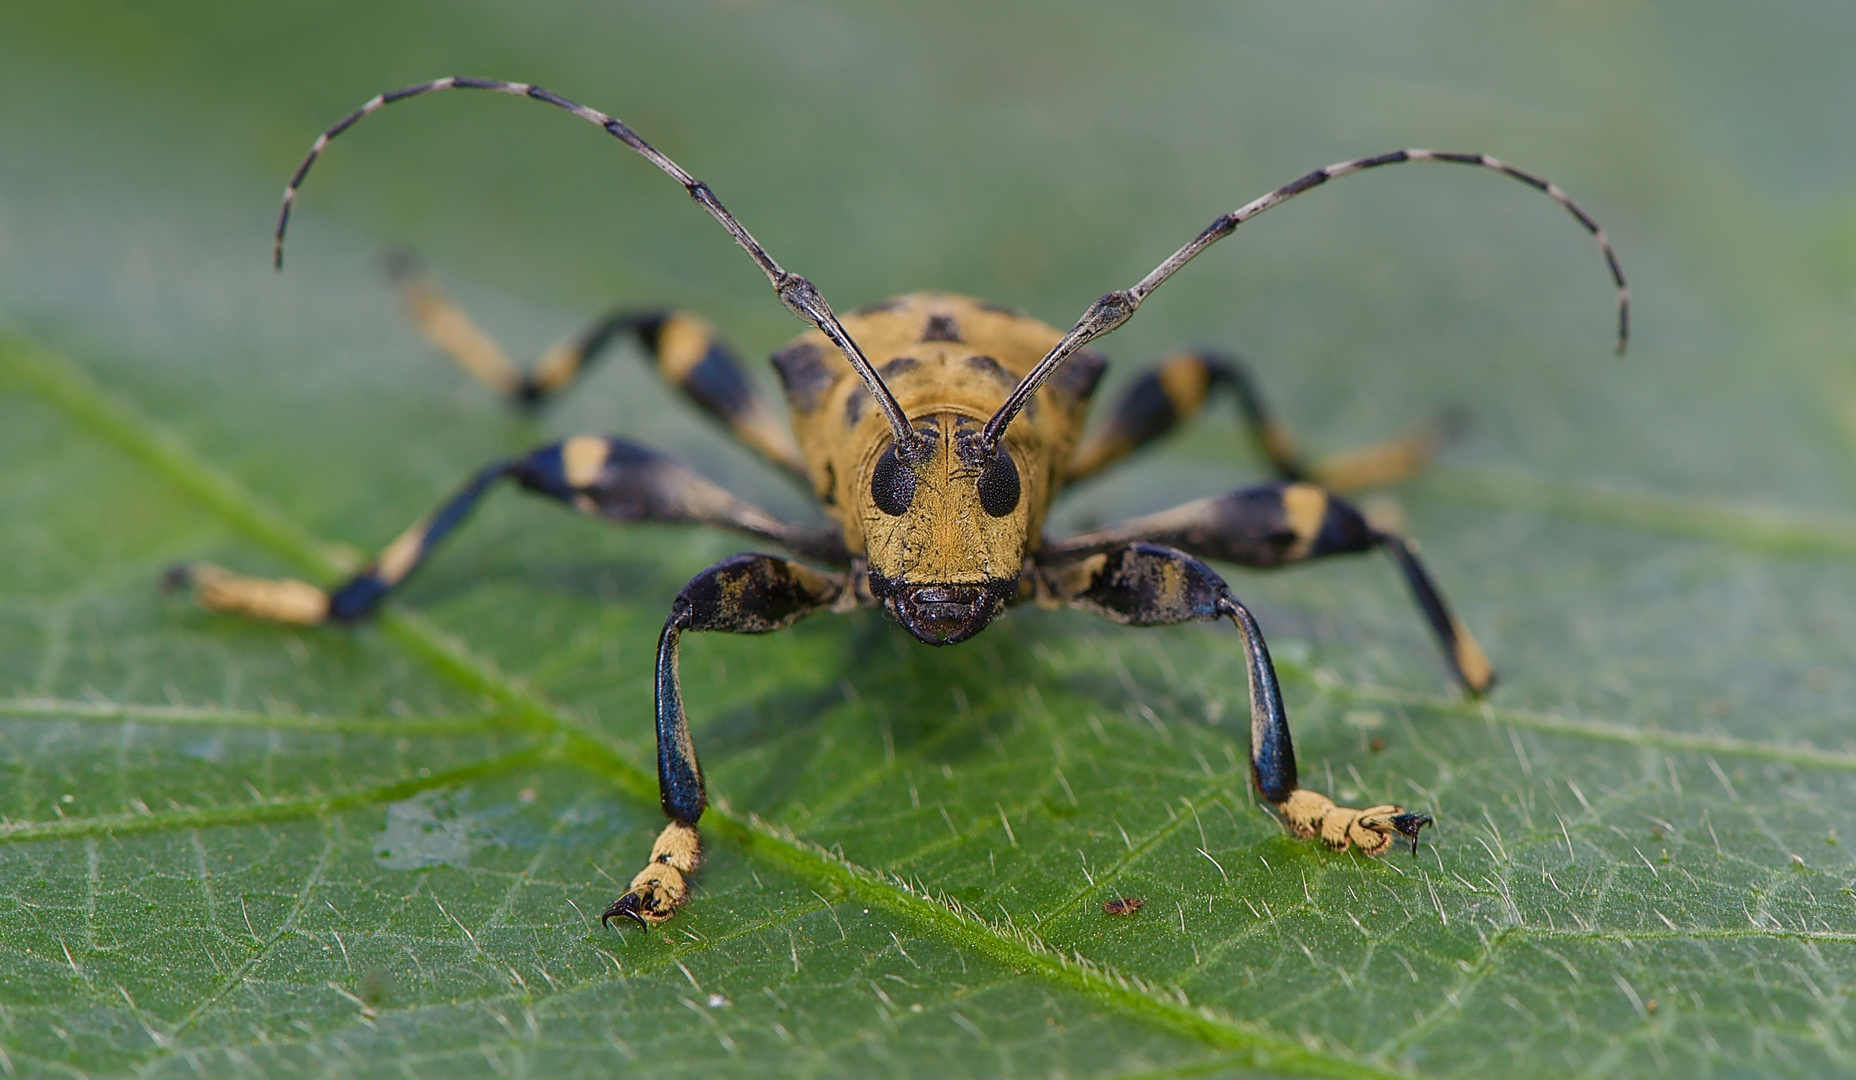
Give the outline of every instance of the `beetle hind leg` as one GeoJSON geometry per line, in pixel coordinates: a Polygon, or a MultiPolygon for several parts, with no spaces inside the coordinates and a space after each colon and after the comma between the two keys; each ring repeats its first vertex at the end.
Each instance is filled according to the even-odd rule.
{"type": "Polygon", "coordinates": [[[732,352],[709,323],[687,312],[621,308],[610,311],[545,350],[527,370],[512,362],[499,343],[446,295],[412,255],[400,251],[388,259],[389,274],[397,285],[407,317],[428,341],[489,390],[524,407],[537,407],[566,389],[619,340],[630,336],[647,354],[657,373],[761,456],[803,478],[806,466],[788,424],[759,394],[732,352]]]}
{"type": "Polygon", "coordinates": [[[1238,356],[1191,349],[1166,358],[1135,379],[1109,409],[1105,421],[1087,435],[1067,466],[1067,480],[1074,481],[1090,476],[1171,432],[1177,425],[1198,416],[1214,393],[1226,390],[1234,397],[1253,443],[1281,480],[1310,482],[1335,491],[1354,491],[1396,484],[1421,471],[1438,450],[1455,438],[1467,421],[1459,410],[1447,410],[1392,438],[1316,460],[1305,458],[1285,421],[1269,407],[1249,366],[1238,356]]]}

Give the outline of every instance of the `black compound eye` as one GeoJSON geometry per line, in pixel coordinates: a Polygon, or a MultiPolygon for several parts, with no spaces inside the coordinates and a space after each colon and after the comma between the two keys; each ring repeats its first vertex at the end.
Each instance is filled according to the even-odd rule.
{"type": "MultiPolygon", "coordinates": [[[[915,473],[899,458],[896,446],[892,443],[879,458],[872,474],[871,489],[872,498],[879,510],[891,516],[900,516],[907,512],[914,498],[917,484],[915,473]]],[[[1014,474],[1013,480],[1014,500],[1016,499],[1016,478],[1014,474]]]]}
{"type": "Polygon", "coordinates": [[[989,516],[1002,517],[1012,512],[1019,502],[1021,491],[1019,474],[1010,456],[1004,448],[1000,447],[995,455],[983,469],[977,484],[981,507],[989,516]]]}

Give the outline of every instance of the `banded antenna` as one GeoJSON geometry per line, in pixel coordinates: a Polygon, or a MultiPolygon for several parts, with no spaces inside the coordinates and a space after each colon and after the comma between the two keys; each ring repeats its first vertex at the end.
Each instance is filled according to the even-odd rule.
{"type": "Polygon", "coordinates": [[[297,192],[315,162],[331,140],[387,104],[429,93],[454,89],[486,90],[537,100],[564,110],[605,130],[679,183],[728,232],[765,275],[785,307],[797,317],[818,329],[841,350],[855,371],[861,376],[883,413],[905,458],[919,442],[898,402],[812,283],[806,277],[786,271],[723,205],[710,188],[644,140],[620,120],[530,84],[452,76],[380,94],[320,134],[286,187],[275,233],[274,264],[281,271],[285,233],[297,192]]]}
{"type": "Polygon", "coordinates": [[[1472,165],[1498,172],[1541,191],[1565,208],[1594,237],[1616,286],[1618,315],[1617,354],[1624,355],[1629,339],[1629,294],[1619,261],[1602,227],[1554,184],[1484,154],[1403,149],[1380,155],[1338,163],[1309,173],[1222,216],[1129,289],[1110,292],[1097,300],[1015,389],[982,430],[977,440],[986,450],[994,449],[1009,423],[1031,399],[1043,382],[1071,355],[1092,340],[1112,332],[1128,320],[1150,294],[1188,262],[1249,219],[1331,179],[1382,166],[1408,162],[1433,162],[1472,165]]]}

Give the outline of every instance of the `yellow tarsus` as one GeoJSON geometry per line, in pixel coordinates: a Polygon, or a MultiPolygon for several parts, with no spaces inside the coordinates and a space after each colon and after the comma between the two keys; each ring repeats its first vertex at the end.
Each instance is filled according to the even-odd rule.
{"type": "Polygon", "coordinates": [[[1453,619],[1452,624],[1456,637],[1453,657],[1456,665],[1471,692],[1478,696],[1485,694],[1495,681],[1495,673],[1491,663],[1475,639],[1460,621],[1453,619]]]}
{"type": "Polygon", "coordinates": [[[602,925],[615,917],[631,918],[646,927],[656,926],[670,919],[689,896],[689,887],[685,877],[694,873],[701,863],[701,841],[696,826],[673,820],[659,835],[653,846],[648,866],[634,877],[627,890],[602,915],[602,925]]]}
{"type": "Polygon", "coordinates": [[[1333,851],[1343,851],[1351,846],[1370,856],[1382,855],[1402,835],[1415,842],[1416,830],[1429,822],[1429,818],[1418,814],[1409,828],[1402,828],[1396,819],[1405,814],[1404,808],[1390,804],[1383,804],[1361,810],[1339,806],[1326,796],[1304,789],[1296,789],[1277,808],[1292,834],[1305,839],[1319,838],[1324,845],[1333,851]]]}
{"type": "Polygon", "coordinates": [[[325,591],[302,581],[291,579],[267,579],[244,576],[212,564],[201,563],[186,568],[184,580],[193,584],[197,602],[208,611],[240,614],[266,620],[298,625],[318,625],[327,619],[329,598],[325,591]]]}

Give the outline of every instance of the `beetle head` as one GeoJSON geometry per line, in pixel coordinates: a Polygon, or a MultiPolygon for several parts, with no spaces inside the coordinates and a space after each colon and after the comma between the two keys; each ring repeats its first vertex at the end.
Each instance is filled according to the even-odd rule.
{"type": "Polygon", "coordinates": [[[907,442],[889,441],[865,465],[856,487],[869,567],[871,593],[921,642],[938,645],[966,640],[981,631],[1016,594],[1030,527],[1030,504],[1018,460],[1006,442],[988,452],[978,437],[981,419],[942,411],[913,420],[914,438],[907,442]]]}

